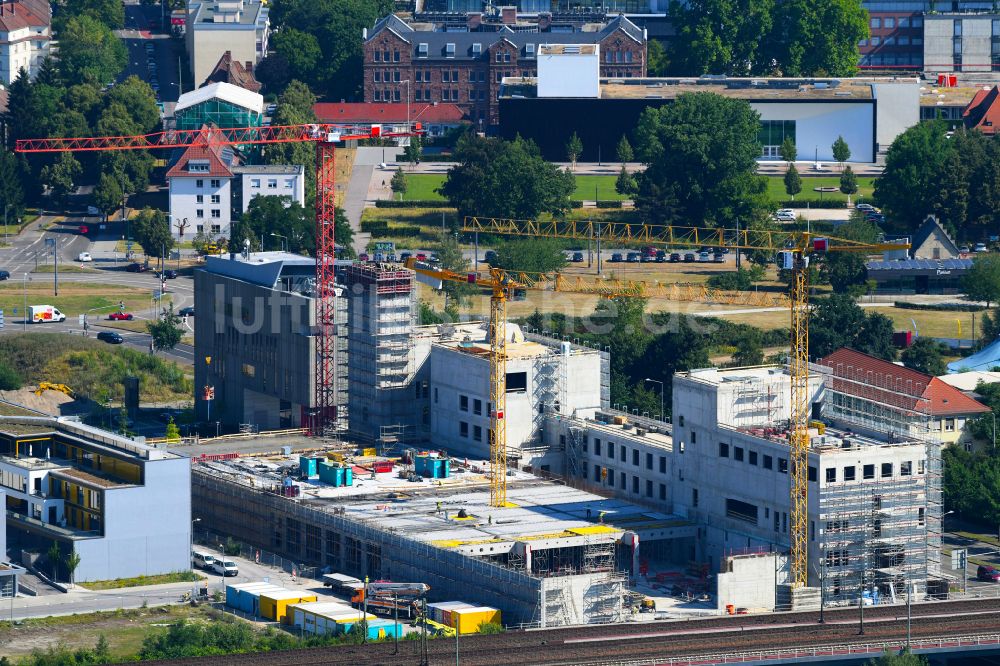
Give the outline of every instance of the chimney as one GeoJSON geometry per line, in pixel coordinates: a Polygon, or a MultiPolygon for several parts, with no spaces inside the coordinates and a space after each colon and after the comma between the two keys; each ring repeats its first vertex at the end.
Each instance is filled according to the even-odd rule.
{"type": "Polygon", "coordinates": [[[368,36],[368,31],[367,27],[364,27],[362,31],[362,36],[364,40],[367,40],[368,36]]]}
{"type": "Polygon", "coordinates": [[[482,12],[471,12],[467,14],[467,29],[471,32],[479,31],[482,21],[482,12]]]}
{"type": "Polygon", "coordinates": [[[546,32],[551,29],[552,19],[552,14],[549,12],[543,12],[538,15],[538,28],[539,32],[546,32]]]}
{"type": "Polygon", "coordinates": [[[501,22],[505,25],[512,25],[516,24],[517,18],[517,10],[516,6],[505,6],[500,8],[501,14],[501,22]]]}

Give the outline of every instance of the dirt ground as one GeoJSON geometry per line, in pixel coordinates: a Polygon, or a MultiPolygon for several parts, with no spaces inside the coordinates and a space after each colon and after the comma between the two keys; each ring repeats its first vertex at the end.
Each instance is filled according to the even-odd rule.
{"type": "Polygon", "coordinates": [[[0,399],[53,415],[66,415],[89,411],[89,407],[58,391],[46,391],[40,396],[35,395],[33,387],[12,391],[0,391],[0,399]]]}

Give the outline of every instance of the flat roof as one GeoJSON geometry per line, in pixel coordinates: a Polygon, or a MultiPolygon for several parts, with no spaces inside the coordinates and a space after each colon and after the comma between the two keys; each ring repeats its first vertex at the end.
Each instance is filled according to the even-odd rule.
{"type": "Polygon", "coordinates": [[[218,28],[225,29],[254,27],[259,22],[266,20],[269,11],[263,2],[256,0],[206,0],[205,2],[191,3],[191,19],[188,26],[198,29],[209,29],[218,28]],[[226,8],[235,6],[240,4],[239,20],[234,22],[222,21],[218,22],[214,21],[217,7],[222,5],[223,11],[217,13],[221,15],[231,15],[237,12],[226,11],[226,8]]]}
{"type": "Polygon", "coordinates": [[[113,488],[134,485],[114,480],[103,476],[99,476],[77,468],[69,467],[64,467],[53,472],[55,475],[68,477],[73,480],[86,484],[103,488],[113,488]]]}
{"type": "Polygon", "coordinates": [[[954,87],[937,86],[924,84],[920,88],[919,102],[921,107],[942,106],[967,106],[978,92],[983,89],[989,90],[992,86],[980,85],[962,85],[954,87]]]}
{"type": "MultiPolygon", "coordinates": [[[[490,353],[490,344],[487,339],[488,324],[484,322],[465,322],[453,324],[420,327],[415,330],[416,338],[430,339],[432,343],[456,352],[485,357],[490,353]]],[[[533,358],[558,353],[558,340],[552,339],[550,345],[539,341],[540,337],[536,340],[527,339],[519,325],[509,321],[506,325],[508,339],[507,354],[509,358],[533,358]]],[[[598,350],[578,345],[570,345],[570,353],[574,355],[599,353],[598,350]]]]}
{"type": "Polygon", "coordinates": [[[609,435],[637,440],[645,441],[669,452],[673,450],[672,435],[662,432],[653,432],[645,428],[641,424],[630,422],[627,426],[602,422],[592,419],[583,420],[589,430],[602,432],[609,435]],[[636,428],[642,428],[644,434],[639,434],[636,428]]]}
{"type": "Polygon", "coordinates": [[[719,384],[742,381],[746,379],[766,379],[778,377],[789,377],[788,371],[784,366],[774,365],[757,366],[736,368],[717,368],[713,367],[697,369],[675,373],[679,376],[691,378],[714,384],[719,384]]]}
{"type": "MultiPolygon", "coordinates": [[[[531,541],[536,549],[544,547],[546,540],[558,540],[565,545],[618,541],[625,532],[636,531],[646,540],[678,536],[675,532],[666,537],[666,530],[673,528],[693,529],[692,523],[680,517],[636,505],[622,499],[604,497],[518,471],[508,475],[507,497],[510,507],[491,508],[488,474],[490,464],[485,461],[453,459],[452,474],[449,478],[428,480],[415,483],[399,477],[397,470],[372,475],[370,469],[355,468],[352,486],[335,487],[315,480],[299,482],[300,496],[293,500],[302,505],[333,513],[339,509],[341,516],[442,548],[459,550],[473,556],[488,545],[508,547],[519,541],[531,541]]],[[[265,460],[195,463],[195,470],[260,489],[281,483],[285,468],[298,469],[298,455],[265,460]]]]}

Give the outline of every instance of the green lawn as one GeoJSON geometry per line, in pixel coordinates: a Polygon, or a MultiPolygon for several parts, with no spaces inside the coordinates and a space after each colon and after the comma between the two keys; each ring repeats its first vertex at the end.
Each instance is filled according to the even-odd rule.
{"type": "Polygon", "coordinates": [[[141,576],[133,578],[118,579],[78,583],[79,586],[90,590],[105,590],[183,582],[191,582],[203,580],[203,576],[193,571],[183,571],[166,574],[147,576],[141,576]]]}
{"type": "MultiPolygon", "coordinates": [[[[615,191],[615,183],[617,176],[576,175],[577,189],[571,198],[575,200],[594,200],[596,193],[598,200],[620,200],[624,198],[615,191]]],[[[446,177],[442,174],[406,174],[407,190],[403,197],[404,200],[434,201],[443,199],[436,191],[446,177]]],[[[812,188],[821,187],[839,187],[839,175],[826,177],[802,177],[803,191],[796,196],[796,200],[803,201],[835,200],[842,201],[847,198],[839,192],[817,192],[812,188]]],[[[785,191],[782,176],[768,177],[768,195],[774,202],[783,202],[789,199],[785,191]]],[[[867,200],[871,197],[873,189],[873,177],[858,177],[859,195],[867,200]]]]}

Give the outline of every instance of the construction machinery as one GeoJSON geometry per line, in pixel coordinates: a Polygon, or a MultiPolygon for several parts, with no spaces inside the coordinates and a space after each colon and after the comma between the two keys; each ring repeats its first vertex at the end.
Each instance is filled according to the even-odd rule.
{"type": "Polygon", "coordinates": [[[314,389],[314,406],[309,416],[309,431],[314,436],[325,436],[333,433],[336,417],[335,352],[335,145],[339,142],[375,138],[400,138],[422,134],[421,123],[408,124],[401,130],[384,131],[381,125],[309,124],[258,127],[218,128],[206,126],[191,130],[171,130],[135,136],[18,139],[15,144],[16,152],[27,153],[88,152],[165,149],[169,150],[194,146],[243,146],[306,142],[315,144],[316,152],[316,265],[315,269],[316,287],[315,301],[317,342],[317,364],[314,389]]]}
{"type": "MultiPolygon", "coordinates": [[[[804,231],[710,228],[570,220],[551,220],[547,221],[465,217],[461,232],[596,241],[599,253],[602,242],[633,243],[661,243],[666,247],[711,247],[767,253],[775,257],[779,268],[791,272],[791,286],[786,303],[790,311],[790,338],[789,371],[791,388],[790,447],[791,562],[790,581],[795,588],[807,585],[809,408],[808,401],[808,269],[810,257],[831,252],[871,253],[907,249],[908,243],[870,243],[826,236],[804,231]]],[[[493,291],[489,329],[491,348],[491,395],[499,415],[491,415],[495,435],[490,443],[493,467],[491,497],[506,497],[506,443],[502,410],[506,371],[505,304],[511,290],[534,288],[537,283],[522,274],[491,268],[487,284],[493,291]]],[[[408,261],[407,266],[432,279],[483,283],[474,273],[465,275],[442,271],[431,272],[417,262],[408,261]]],[[[637,290],[608,291],[602,295],[609,297],[642,297],[647,295],[637,290]]]]}
{"type": "Polygon", "coordinates": [[[42,396],[46,390],[58,391],[73,399],[74,393],[71,388],[64,384],[47,382],[40,382],[37,389],[33,392],[37,396],[42,396]]]}

